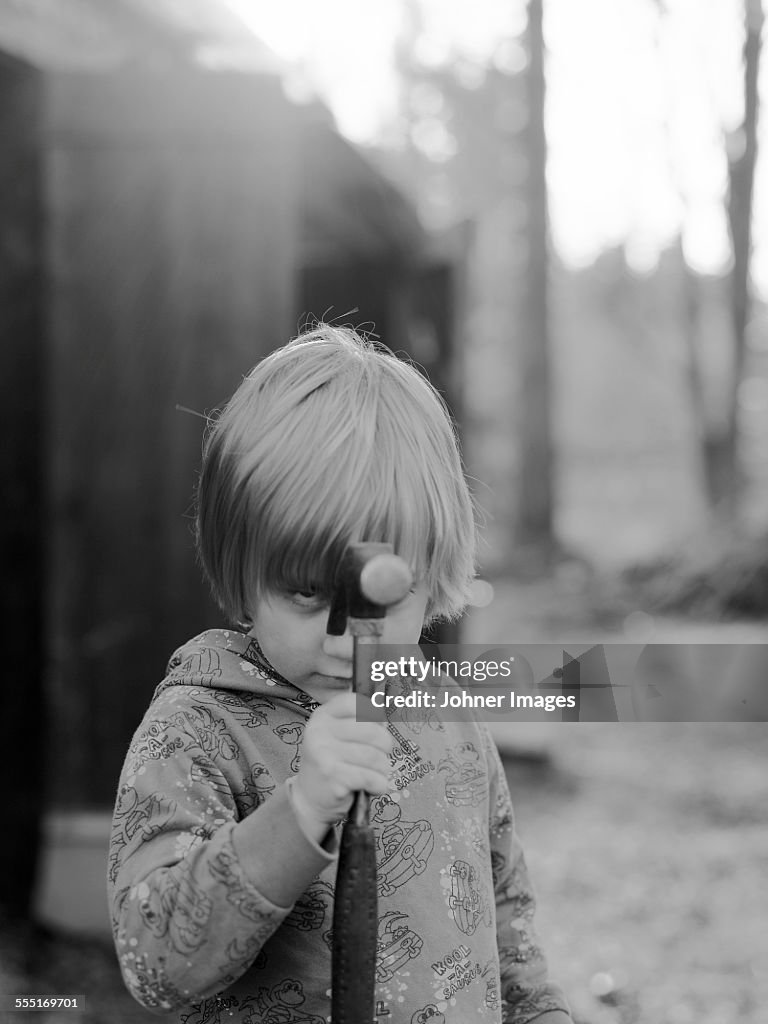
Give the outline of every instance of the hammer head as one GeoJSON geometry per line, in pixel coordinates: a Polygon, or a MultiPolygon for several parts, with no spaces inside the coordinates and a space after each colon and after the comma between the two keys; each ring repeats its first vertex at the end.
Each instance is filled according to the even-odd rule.
{"type": "Polygon", "coordinates": [[[362,542],[349,545],[342,563],[340,576],[330,608],[327,629],[328,634],[337,636],[344,635],[348,618],[359,619],[384,619],[387,607],[400,601],[408,592],[412,583],[412,575],[410,569],[403,559],[394,555],[392,545],[385,543],[362,542]]]}

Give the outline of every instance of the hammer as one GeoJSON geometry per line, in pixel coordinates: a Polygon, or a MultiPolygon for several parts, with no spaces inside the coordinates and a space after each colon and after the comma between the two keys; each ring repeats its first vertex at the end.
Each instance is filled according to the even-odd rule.
{"type": "MultiPolygon", "coordinates": [[[[375,839],[369,820],[369,795],[362,791],[356,793],[341,837],[334,902],[332,954],[331,1024],[371,1024],[374,1019],[374,1005],[377,935],[377,884],[375,839]]],[[[393,552],[392,545],[380,543],[354,543],[347,548],[329,614],[327,632],[331,635],[342,636],[348,627],[353,636],[353,692],[367,692],[371,667],[383,629],[386,609],[404,598],[413,583],[409,566],[393,552]]]]}

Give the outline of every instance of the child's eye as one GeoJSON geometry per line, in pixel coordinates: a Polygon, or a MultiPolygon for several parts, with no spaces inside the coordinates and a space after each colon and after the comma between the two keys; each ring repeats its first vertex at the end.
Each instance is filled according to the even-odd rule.
{"type": "Polygon", "coordinates": [[[312,589],[289,591],[288,594],[289,600],[298,607],[310,610],[317,610],[324,607],[327,603],[326,598],[318,590],[312,589]]]}

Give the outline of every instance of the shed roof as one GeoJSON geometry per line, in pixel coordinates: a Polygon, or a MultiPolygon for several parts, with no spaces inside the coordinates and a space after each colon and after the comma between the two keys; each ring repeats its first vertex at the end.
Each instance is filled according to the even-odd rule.
{"type": "MultiPolygon", "coordinates": [[[[248,28],[225,0],[66,0],[0,0],[0,50],[45,72],[119,72],[139,65],[167,72],[177,66],[200,68],[201,73],[215,74],[217,69],[280,80],[293,71],[248,28]]],[[[318,100],[303,105],[283,97],[286,118],[296,119],[300,149],[300,242],[303,261],[342,260],[349,256],[401,260],[419,252],[426,241],[414,207],[395,185],[335,128],[330,112],[318,100]]]]}
{"type": "Polygon", "coordinates": [[[210,49],[216,50],[224,60],[228,53],[230,65],[270,73],[279,73],[283,66],[278,56],[253,34],[222,0],[65,0],[0,0],[0,46],[43,70],[63,70],[108,69],[130,61],[142,61],[203,58],[210,49]]]}

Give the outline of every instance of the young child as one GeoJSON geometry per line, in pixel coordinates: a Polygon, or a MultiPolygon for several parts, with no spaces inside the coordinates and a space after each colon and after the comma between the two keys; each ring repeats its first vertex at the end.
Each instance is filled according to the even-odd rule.
{"type": "Polygon", "coordinates": [[[414,368],[354,332],[322,325],[268,356],[246,378],[209,430],[198,492],[198,553],[231,628],[207,631],[177,650],[133,740],[120,779],[110,850],[109,886],[116,946],[125,983],[140,1004],[189,1024],[220,1022],[323,1024],[330,1019],[330,933],[340,824],[357,789],[373,795],[371,818],[377,844],[379,913],[375,1006],[378,1024],[412,1024],[478,1021],[569,1024],[568,1008],[558,989],[547,981],[545,962],[532,930],[534,904],[498,753],[478,722],[358,723],[351,691],[352,637],[326,634],[329,601],[342,557],[351,541],[386,541],[410,564],[415,581],[410,593],[387,613],[383,643],[416,645],[425,622],[460,612],[474,571],[475,527],[452,425],[439,395],[414,368]]]}

